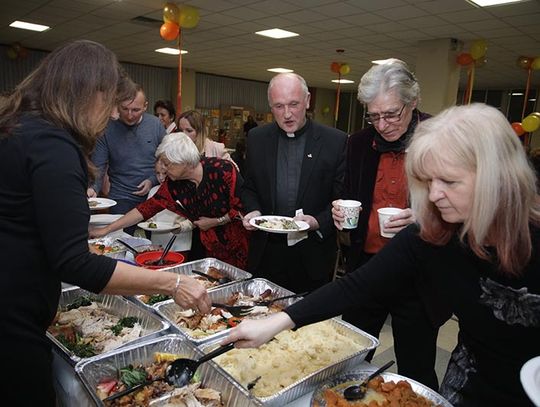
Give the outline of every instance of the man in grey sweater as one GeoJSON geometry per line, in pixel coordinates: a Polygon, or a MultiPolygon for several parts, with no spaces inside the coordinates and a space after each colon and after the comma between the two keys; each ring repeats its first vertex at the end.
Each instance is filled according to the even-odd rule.
{"type": "MultiPolygon", "coordinates": [[[[147,103],[143,88],[137,84],[138,90],[135,98],[121,101],[118,106],[119,114],[118,120],[110,120],[103,137],[99,138],[92,156],[92,161],[99,170],[99,174],[95,183],[88,191],[88,196],[96,196],[101,189],[105,172],[107,172],[110,182],[110,188],[109,197],[117,202],[117,206],[111,207],[110,213],[117,214],[124,214],[146,199],[149,190],[158,183],[154,171],[155,158],[154,154],[165,134],[165,129],[156,117],[146,113],[147,103]]],[[[132,233],[136,228],[132,227],[125,232],[132,233]]]]}

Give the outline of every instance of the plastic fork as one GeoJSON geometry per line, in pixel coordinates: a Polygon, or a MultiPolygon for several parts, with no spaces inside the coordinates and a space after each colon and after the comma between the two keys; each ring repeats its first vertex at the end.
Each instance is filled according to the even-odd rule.
{"type": "Polygon", "coordinates": [[[213,301],[212,306],[219,308],[222,308],[226,310],[231,314],[236,317],[242,317],[247,315],[252,311],[254,307],[252,306],[233,306],[225,304],[219,303],[214,303],[213,301]]]}
{"type": "Polygon", "coordinates": [[[261,306],[268,306],[278,301],[291,298],[302,297],[308,294],[310,292],[302,292],[304,293],[300,293],[279,297],[269,300],[254,301],[254,305],[261,306]]]}

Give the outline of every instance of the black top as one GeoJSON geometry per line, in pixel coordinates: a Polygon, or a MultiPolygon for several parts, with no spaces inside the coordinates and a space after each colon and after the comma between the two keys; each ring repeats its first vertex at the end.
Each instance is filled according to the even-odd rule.
{"type": "MultiPolygon", "coordinates": [[[[431,245],[419,239],[417,225],[413,224],[399,233],[370,261],[362,267],[340,279],[323,287],[286,310],[298,327],[341,314],[350,307],[358,307],[374,301],[389,303],[400,296],[396,295],[408,280],[424,280],[431,288],[432,295],[442,298],[459,320],[459,341],[450,361],[447,373],[441,387],[441,393],[455,406],[531,406],[522,388],[519,378],[520,367],[529,359],[538,356],[540,349],[540,261],[537,250],[520,277],[512,278],[501,275],[493,264],[481,260],[455,239],[442,248],[431,245]]],[[[538,249],[540,242],[540,230],[533,227],[531,232],[533,248],[538,249]]]]}
{"type": "Polygon", "coordinates": [[[116,265],[116,260],[88,253],[88,225],[90,212],[86,194],[88,179],[84,155],[69,133],[52,125],[39,117],[24,115],[13,135],[0,140],[0,257],[3,263],[0,269],[0,356],[9,351],[10,345],[22,341],[30,342],[46,350],[50,347],[44,332],[51,322],[57,310],[61,281],[77,285],[94,292],[100,292],[108,282],[116,265]]]}

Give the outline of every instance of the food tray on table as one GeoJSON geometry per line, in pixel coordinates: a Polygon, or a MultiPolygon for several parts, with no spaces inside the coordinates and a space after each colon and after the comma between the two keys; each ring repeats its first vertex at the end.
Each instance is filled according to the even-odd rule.
{"type": "MultiPolygon", "coordinates": [[[[311,399],[311,407],[328,407],[324,395],[325,390],[329,389],[333,389],[337,394],[342,395],[344,390],[351,385],[355,385],[365,380],[374,371],[363,370],[361,371],[353,371],[345,373],[335,377],[331,378],[317,387],[311,399]]],[[[405,381],[409,383],[412,389],[416,394],[425,398],[435,406],[446,407],[453,407],[450,403],[435,391],[424,385],[412,379],[394,373],[384,372],[379,375],[387,382],[392,381],[397,384],[400,381],[405,381]]],[[[365,397],[367,398],[372,390],[368,390],[365,397]]],[[[352,401],[351,406],[355,405],[352,401]]],[[[370,400],[365,400],[366,403],[370,400]]]]}
{"type": "MultiPolygon", "coordinates": [[[[212,329],[195,329],[191,330],[178,324],[179,313],[186,311],[185,316],[189,316],[190,310],[185,310],[171,300],[160,303],[155,306],[156,311],[171,324],[171,329],[178,331],[182,334],[187,336],[191,341],[197,344],[202,344],[227,335],[228,329],[222,325],[228,324],[228,318],[236,324],[240,318],[235,318],[232,314],[227,318],[227,314],[222,313],[223,318],[219,318],[214,325],[220,324],[220,328],[212,329]]],[[[257,278],[231,284],[217,288],[208,293],[212,302],[223,303],[227,303],[231,296],[238,292],[248,296],[258,296],[267,290],[271,290],[272,294],[268,299],[284,296],[292,294],[292,292],[265,279],[257,278]]],[[[277,302],[276,305],[286,307],[299,299],[293,298],[277,302]]],[[[247,316],[253,318],[265,316],[262,314],[247,316]]],[[[265,312],[265,310],[258,308],[256,312],[265,312]]]]}
{"type": "MultiPolygon", "coordinates": [[[[101,238],[91,239],[88,240],[88,244],[96,249],[99,253],[99,254],[114,258],[121,259],[125,259],[127,251],[126,247],[117,241],[118,236],[105,236],[101,238]]],[[[125,237],[121,236],[121,239],[133,247],[138,248],[147,245],[151,243],[148,239],[135,237],[125,237]]]]}
{"type": "MultiPolygon", "coordinates": [[[[64,311],[68,305],[85,297],[91,300],[98,309],[119,318],[132,317],[136,318],[136,322],[137,326],[133,330],[116,327],[118,333],[118,338],[113,338],[116,342],[111,345],[111,349],[125,346],[130,344],[140,342],[158,336],[163,335],[169,328],[169,323],[163,320],[158,316],[143,308],[137,306],[123,297],[114,295],[96,294],[74,286],[62,290],[59,302],[59,310],[64,311]],[[129,339],[122,343],[122,335],[130,335],[129,339]]],[[[73,365],[81,361],[90,357],[78,356],[72,351],[67,348],[55,335],[47,330],[47,336],[59,350],[62,355],[73,365]]],[[[101,332],[114,333],[113,323],[102,327],[101,332]]],[[[57,329],[57,336],[67,331],[61,329],[57,329]]],[[[88,324],[89,330],[94,329],[99,331],[94,325],[88,324]]],[[[108,349],[103,351],[96,351],[97,354],[111,352],[108,349]]],[[[73,315],[71,319],[77,321],[77,315],[73,315]]],[[[81,306],[81,312],[87,312],[81,306]]],[[[64,327],[68,327],[67,323],[64,327]]]]}
{"type": "MultiPolygon", "coordinates": [[[[147,366],[154,362],[154,354],[159,353],[175,354],[194,359],[200,358],[204,354],[184,337],[180,335],[171,334],[119,349],[110,353],[92,358],[77,364],[75,368],[84,385],[98,406],[105,406],[96,393],[97,386],[105,380],[118,378],[118,369],[131,365],[135,366],[139,364],[147,366]]],[[[260,405],[257,401],[253,400],[249,393],[243,389],[226,375],[219,371],[209,363],[203,363],[198,370],[198,375],[204,388],[210,388],[220,392],[224,406],[233,407],[256,407],[260,405]]],[[[149,406],[164,406],[170,398],[170,392],[150,401],[149,406]]]]}
{"type": "MultiPolygon", "coordinates": [[[[198,260],[181,264],[173,267],[161,269],[166,271],[190,276],[196,278],[199,282],[203,284],[208,291],[212,291],[219,288],[244,280],[251,278],[251,274],[227,263],[214,258],[207,258],[198,260]],[[207,279],[191,272],[191,270],[199,270],[207,274],[210,267],[216,268],[221,271],[223,275],[231,279],[231,282],[219,285],[218,283],[209,283],[207,279]]],[[[128,298],[138,304],[147,307],[152,307],[152,311],[154,307],[163,301],[170,299],[170,297],[151,298],[154,303],[150,304],[146,303],[150,300],[150,296],[136,295],[128,298]]]]}
{"type": "MultiPolygon", "coordinates": [[[[219,370],[229,375],[247,391],[247,387],[260,376],[250,391],[253,397],[266,407],[281,407],[311,391],[326,380],[342,372],[353,369],[362,362],[369,351],[374,349],[380,344],[377,339],[354,326],[337,318],[327,320],[306,326],[294,331],[290,330],[282,332],[269,342],[256,349],[234,349],[209,361],[219,370]]],[[[206,354],[215,347],[219,340],[198,346],[206,354]]]]}

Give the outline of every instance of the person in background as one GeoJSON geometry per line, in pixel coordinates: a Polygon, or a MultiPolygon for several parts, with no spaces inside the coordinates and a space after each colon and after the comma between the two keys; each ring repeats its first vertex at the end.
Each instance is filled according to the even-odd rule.
{"type": "MultiPolygon", "coordinates": [[[[415,221],[408,200],[408,188],[405,173],[405,149],[418,123],[431,117],[417,109],[420,98],[420,87],[413,74],[402,60],[392,59],[385,64],[375,65],[362,76],[358,89],[358,100],[367,106],[366,119],[370,126],[350,136],[348,143],[343,199],[360,200],[362,207],[357,228],[350,231],[350,246],[346,252],[346,271],[351,272],[364,264],[391,240],[380,235],[377,209],[385,207],[404,208],[402,212],[391,217],[384,231],[394,234],[415,221]]],[[[398,369],[399,373],[417,380],[434,389],[438,389],[438,381],[435,370],[436,352],[436,342],[439,325],[445,322],[446,313],[437,314],[441,308],[419,281],[410,281],[402,290],[403,299],[399,302],[381,304],[373,303],[361,309],[344,312],[344,320],[377,337],[390,313],[398,369]],[[425,294],[419,302],[417,290],[425,294]]],[[[336,227],[341,230],[344,217],[336,200],[332,209],[336,227]]],[[[373,351],[365,358],[371,361],[373,351]]]]}
{"type": "Polygon", "coordinates": [[[439,392],[454,406],[531,406],[520,382],[520,370],[524,363],[538,355],[540,336],[540,202],[536,190],[536,179],[522,146],[505,116],[495,108],[480,103],[450,108],[418,125],[407,151],[406,169],[411,197],[411,207],[417,221],[400,232],[376,255],[359,269],[337,280],[269,318],[245,321],[231,331],[224,343],[235,342],[236,347],[257,347],[284,329],[296,328],[338,315],[347,309],[374,301],[386,303],[401,299],[399,293],[409,280],[423,279],[458,318],[459,329],[457,345],[452,354],[439,392]]]}
{"type": "Polygon", "coordinates": [[[247,120],[244,124],[243,126],[244,136],[247,137],[249,131],[254,128],[258,126],[257,122],[254,119],[252,115],[248,115],[247,120]]]}
{"type": "MultiPolygon", "coordinates": [[[[145,112],[148,104],[142,87],[138,84],[136,96],[120,101],[118,108],[119,114],[119,120],[110,120],[103,137],[99,138],[92,156],[92,162],[99,169],[99,174],[93,186],[88,190],[89,197],[96,196],[96,192],[100,190],[103,177],[106,167],[110,183],[109,197],[118,203],[108,210],[113,214],[124,214],[144,200],[153,185],[157,185],[157,181],[154,171],[154,152],[165,134],[165,129],[157,118],[145,112]]],[[[126,230],[127,233],[133,234],[135,226],[126,230]]]]}
{"type": "Polygon", "coordinates": [[[52,322],[58,308],[62,281],[79,286],[94,293],[129,295],[159,293],[173,296],[176,302],[182,306],[210,311],[210,302],[204,288],[193,279],[182,275],[135,267],[108,257],[90,254],[88,244],[88,227],[90,212],[86,192],[93,170],[89,157],[97,138],[103,133],[116,102],[117,87],[135,94],[135,87],[123,71],[114,54],[103,46],[92,41],[75,41],[62,46],[46,56],[32,73],[17,86],[12,94],[0,101],[0,249],[3,265],[0,272],[0,358],[11,372],[2,379],[2,404],[12,406],[55,406],[55,395],[53,386],[51,342],[46,338],[46,329],[52,322]],[[34,378],[29,392],[28,373],[34,378]]]}
{"type": "Polygon", "coordinates": [[[171,101],[167,100],[158,100],[154,105],[154,112],[155,116],[159,118],[160,122],[162,123],[166,130],[166,134],[168,134],[179,131],[178,130],[175,120],[176,118],[176,112],[174,106],[171,101]]]}
{"type": "Polygon", "coordinates": [[[529,159],[535,171],[535,173],[537,177],[537,183],[539,191],[540,191],[540,148],[534,148],[536,149],[532,149],[529,153],[529,159]]]}
{"type": "Polygon", "coordinates": [[[244,228],[239,218],[242,208],[238,192],[243,178],[238,177],[236,168],[231,161],[212,157],[201,157],[196,146],[188,136],[182,133],[171,133],[165,137],[156,152],[156,157],[166,167],[167,177],[153,197],[142,203],[122,217],[104,228],[92,229],[91,234],[95,237],[102,236],[150,218],[162,210],[167,209],[190,220],[200,230],[200,240],[205,250],[205,257],[213,257],[237,267],[246,270],[247,261],[248,233],[244,228]]]}
{"type": "Polygon", "coordinates": [[[237,164],[240,173],[243,174],[245,170],[246,147],[246,145],[245,141],[241,140],[240,140],[236,143],[236,147],[235,150],[231,155],[232,160],[237,164]]]}
{"type": "Polygon", "coordinates": [[[270,81],[268,89],[268,100],[275,119],[274,123],[252,129],[248,138],[245,171],[245,180],[242,190],[242,202],[246,210],[243,222],[246,230],[256,230],[248,221],[257,216],[266,215],[288,216],[308,223],[310,229],[293,240],[287,234],[272,234],[257,230],[251,234],[248,269],[254,276],[263,277],[294,292],[313,290],[329,281],[333,273],[337,253],[336,234],[331,215],[331,202],[341,196],[345,163],[346,134],[339,130],[321,125],[306,118],[306,112],[309,107],[310,95],[305,80],[297,74],[278,74],[270,81]]]}

